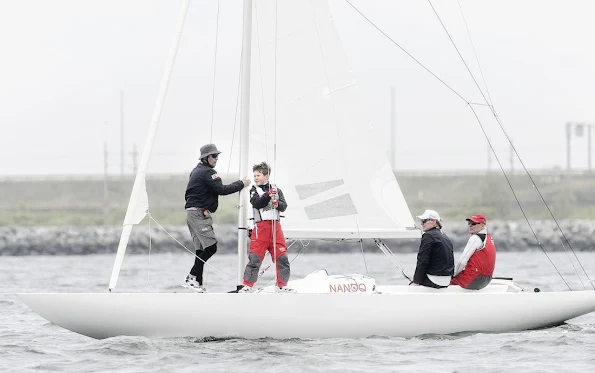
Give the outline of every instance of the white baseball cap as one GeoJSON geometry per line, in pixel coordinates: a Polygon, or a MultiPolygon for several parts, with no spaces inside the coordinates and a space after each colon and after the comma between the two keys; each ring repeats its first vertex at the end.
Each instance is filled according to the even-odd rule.
{"type": "Polygon", "coordinates": [[[419,216],[417,216],[418,219],[423,220],[430,219],[438,221],[442,220],[441,219],[439,215],[435,210],[432,210],[426,209],[423,214],[419,216]]]}

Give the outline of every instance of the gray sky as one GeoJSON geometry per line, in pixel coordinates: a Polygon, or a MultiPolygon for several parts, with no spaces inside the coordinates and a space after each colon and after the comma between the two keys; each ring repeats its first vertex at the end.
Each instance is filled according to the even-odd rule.
{"type": "MultiPolygon", "coordinates": [[[[0,0],[0,122],[3,130],[0,139],[0,175],[61,174],[99,174],[103,172],[103,145],[108,141],[110,173],[120,173],[119,94],[124,91],[125,150],[129,153],[135,143],[141,151],[157,96],[160,80],[173,36],[181,0],[119,0],[86,1],[0,0]]],[[[587,0],[459,0],[494,106],[527,168],[548,168],[566,165],[565,121],[595,123],[595,22],[595,2],[587,0]]],[[[388,131],[390,112],[390,86],[396,86],[398,170],[486,169],[488,152],[485,138],[466,103],[438,82],[371,26],[343,0],[329,0],[335,21],[370,113],[370,118],[388,131]]],[[[166,101],[150,170],[154,172],[188,172],[195,163],[199,147],[210,140],[210,122],[214,124],[213,141],[230,155],[238,76],[242,8],[240,1],[220,0],[219,29],[214,115],[211,120],[213,72],[217,0],[194,0],[191,4],[169,94],[166,101]]],[[[481,96],[426,0],[351,0],[354,5],[387,34],[470,102],[481,102],[481,96]]],[[[433,0],[433,4],[482,88],[483,84],[457,0],[433,0]]],[[[509,147],[487,109],[478,107],[478,113],[505,168],[509,167],[509,147]]],[[[573,137],[573,167],[586,168],[587,138],[573,137]]],[[[218,165],[221,172],[227,171],[228,156],[218,165]]],[[[132,170],[131,156],[126,157],[126,171],[132,170]]]]}

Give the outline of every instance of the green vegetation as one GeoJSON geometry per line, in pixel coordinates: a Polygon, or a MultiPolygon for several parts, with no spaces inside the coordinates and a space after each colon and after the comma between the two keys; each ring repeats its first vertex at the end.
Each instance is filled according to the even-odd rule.
{"type": "MultiPolygon", "coordinates": [[[[122,177],[110,177],[107,181],[105,190],[103,178],[44,179],[0,179],[0,226],[53,226],[118,225],[122,223],[134,180],[132,176],[122,177]]],[[[500,174],[458,174],[440,175],[397,173],[398,180],[412,213],[417,214],[428,208],[436,209],[446,220],[459,220],[474,212],[484,212],[490,219],[507,220],[524,219],[506,179],[500,174]]],[[[532,177],[542,195],[557,219],[577,218],[595,220],[595,194],[593,190],[595,175],[536,174],[532,177]]],[[[188,176],[172,175],[149,179],[147,183],[152,215],[162,225],[185,225],[184,194],[188,176]]],[[[528,219],[549,219],[549,213],[527,175],[513,175],[509,179],[528,219]]],[[[216,223],[236,223],[237,209],[237,195],[220,197],[220,209],[216,215],[216,223]]],[[[232,182],[234,177],[224,177],[224,182],[232,182]]]]}

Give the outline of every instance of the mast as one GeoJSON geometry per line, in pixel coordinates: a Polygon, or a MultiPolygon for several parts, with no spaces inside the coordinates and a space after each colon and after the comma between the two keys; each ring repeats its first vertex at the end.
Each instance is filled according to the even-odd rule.
{"type": "Polygon", "coordinates": [[[148,200],[145,177],[163,106],[167,92],[171,75],[176,57],[190,0],[184,0],[179,14],[174,42],[171,48],[164,73],[162,77],[158,98],[154,109],[152,118],[139,166],[136,176],[123,225],[123,229],[117,251],[116,257],[109,284],[109,291],[112,291],[116,286],[127,245],[132,229],[133,225],[140,223],[148,213],[148,200]]]}
{"type": "MultiPolygon", "coordinates": [[[[244,0],[243,7],[243,19],[241,77],[241,101],[240,124],[240,158],[239,177],[249,174],[248,156],[249,152],[249,120],[250,98],[250,75],[251,53],[252,13],[252,0],[244,0]]],[[[238,269],[237,271],[238,285],[242,285],[246,261],[247,230],[243,229],[238,229],[238,269]]],[[[239,202],[238,227],[242,228],[247,226],[247,212],[249,207],[248,198],[249,188],[244,188],[239,194],[239,202]]]]}

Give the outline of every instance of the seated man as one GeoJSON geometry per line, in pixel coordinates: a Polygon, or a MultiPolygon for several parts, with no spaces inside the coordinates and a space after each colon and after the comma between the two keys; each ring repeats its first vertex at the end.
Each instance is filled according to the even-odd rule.
{"type": "Polygon", "coordinates": [[[496,248],[491,235],[487,233],[486,220],[484,214],[476,214],[467,219],[470,237],[456,266],[453,279],[451,280],[451,284],[460,286],[464,288],[476,290],[482,289],[490,283],[494,271],[496,256],[496,248]]]}
{"type": "Polygon", "coordinates": [[[417,217],[421,223],[423,232],[417,257],[417,263],[413,279],[409,285],[420,285],[435,288],[446,288],[449,284],[453,275],[454,263],[453,246],[449,238],[441,231],[442,225],[439,214],[433,210],[425,210],[423,214],[417,217]]]}

